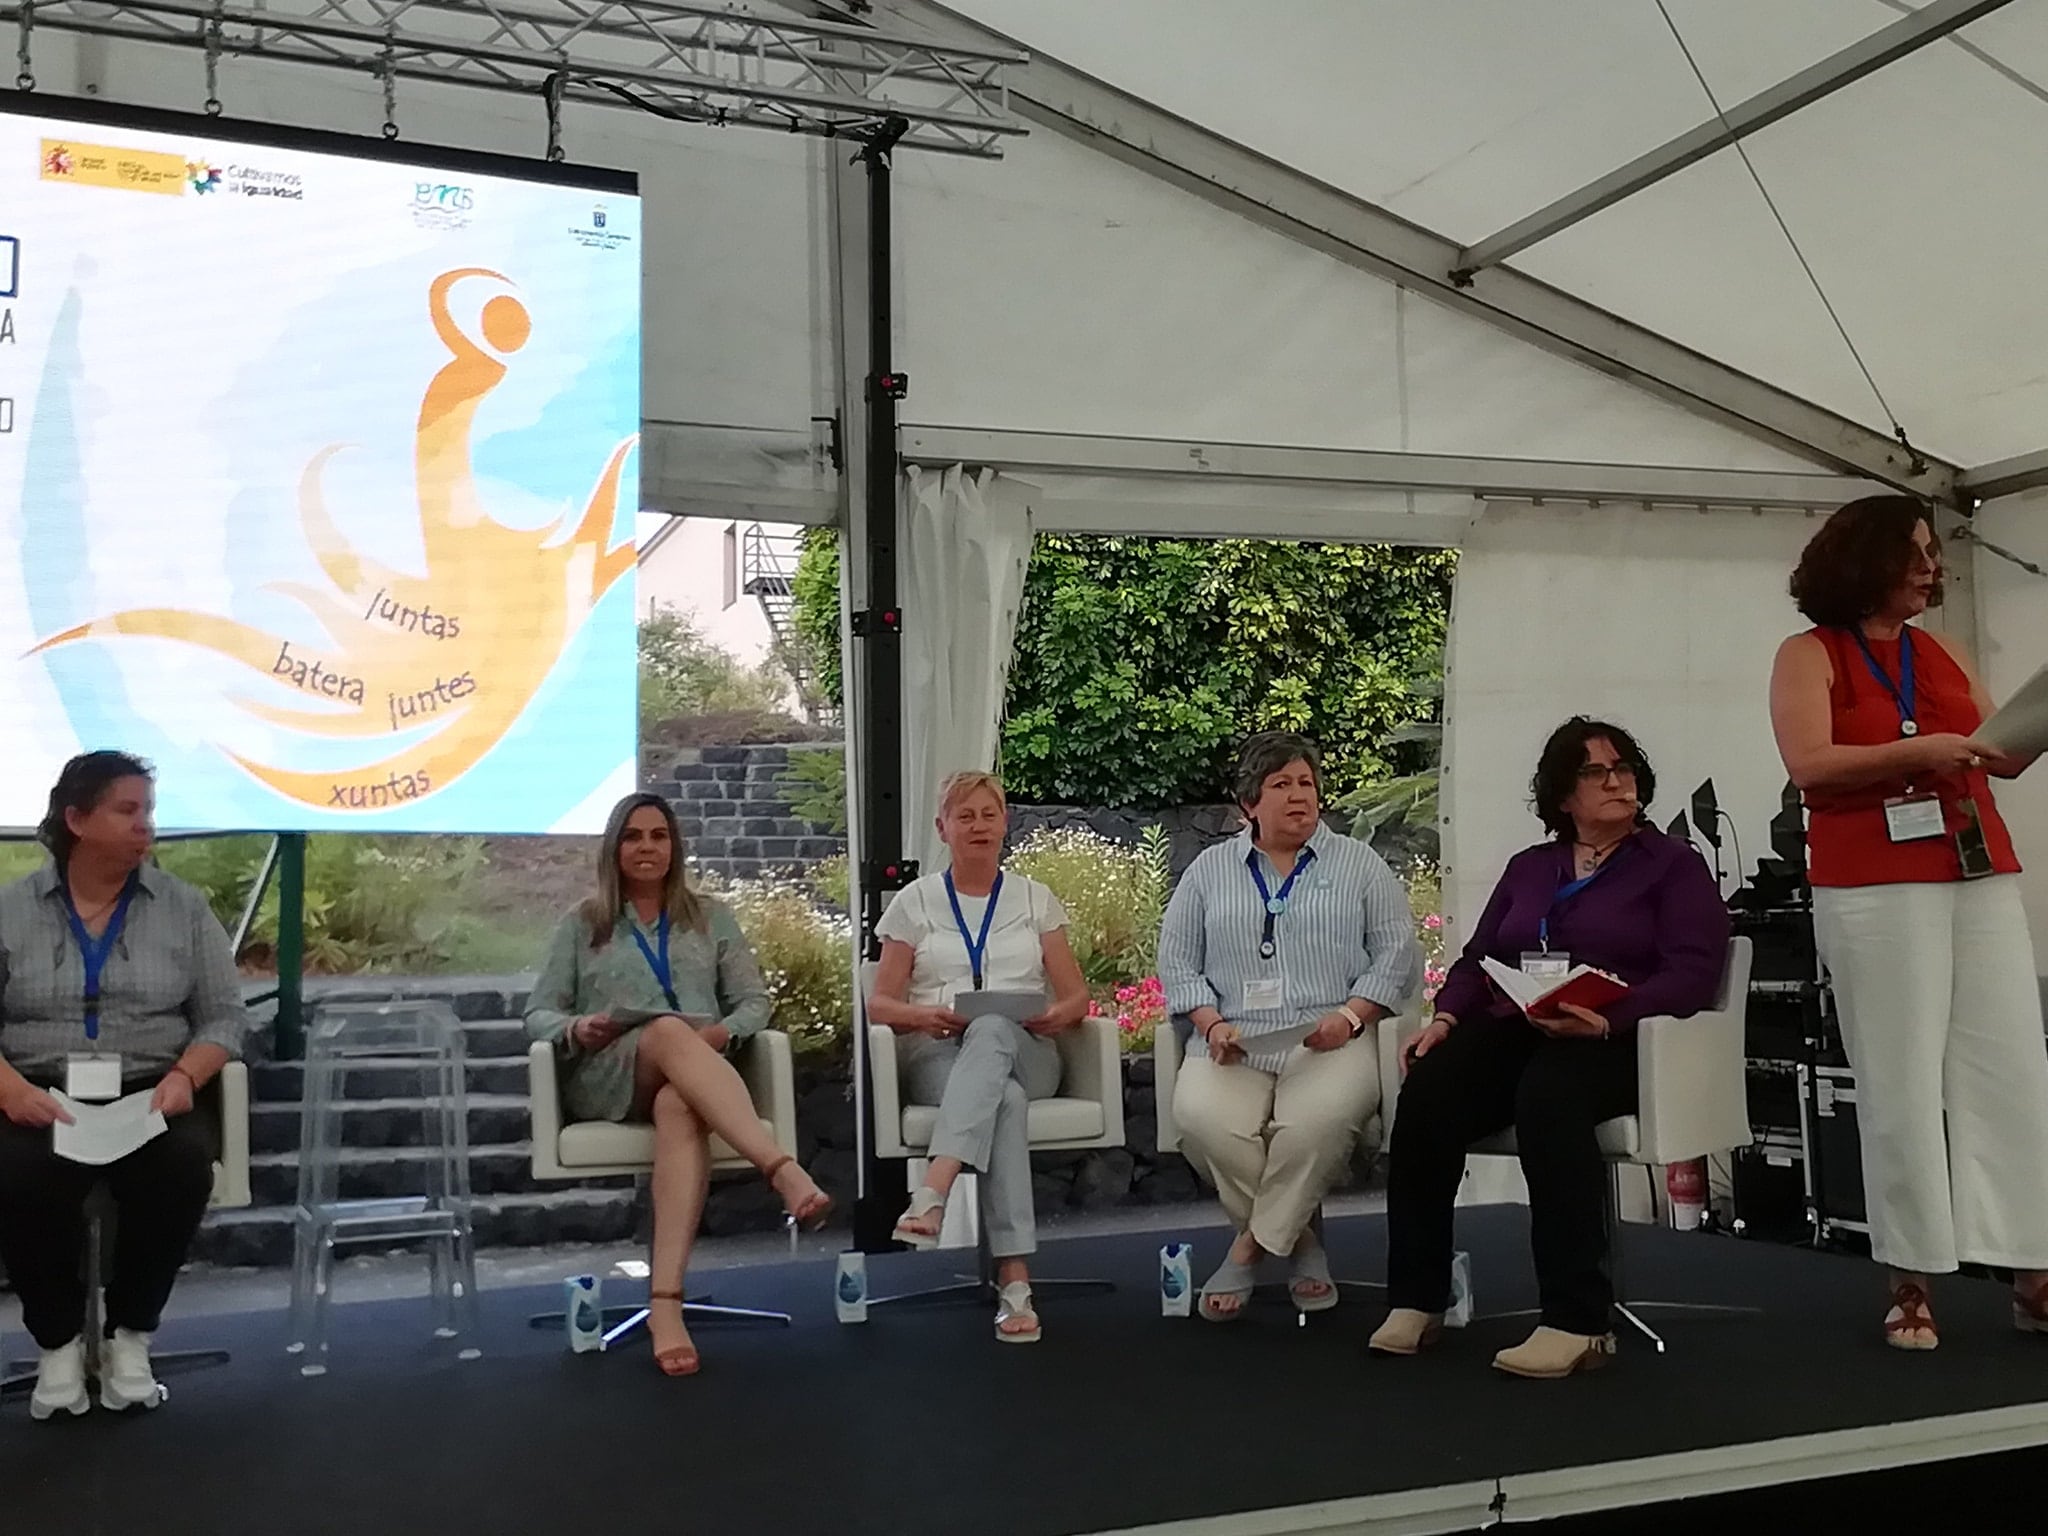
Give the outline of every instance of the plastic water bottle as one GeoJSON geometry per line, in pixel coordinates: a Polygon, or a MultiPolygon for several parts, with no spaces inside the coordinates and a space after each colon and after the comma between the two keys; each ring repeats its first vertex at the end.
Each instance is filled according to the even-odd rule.
{"type": "Polygon", "coordinates": [[[568,1344],[572,1352],[601,1352],[604,1347],[601,1299],[601,1280],[597,1275],[586,1274],[565,1279],[565,1315],[568,1344]]]}
{"type": "Polygon", "coordinates": [[[1473,1316],[1470,1254],[1461,1250],[1454,1252],[1452,1266],[1452,1284],[1450,1305],[1445,1317],[1446,1327],[1461,1328],[1468,1326],[1473,1316]]]}
{"type": "Polygon", "coordinates": [[[1184,1242],[1170,1242],[1160,1249],[1160,1290],[1162,1315],[1169,1317],[1187,1317],[1191,1315],[1192,1289],[1190,1245],[1184,1242]]]}
{"type": "Polygon", "coordinates": [[[848,1251],[839,1255],[835,1283],[835,1303],[838,1320],[843,1324],[858,1323],[867,1321],[868,1292],[864,1252],[848,1251]]]}

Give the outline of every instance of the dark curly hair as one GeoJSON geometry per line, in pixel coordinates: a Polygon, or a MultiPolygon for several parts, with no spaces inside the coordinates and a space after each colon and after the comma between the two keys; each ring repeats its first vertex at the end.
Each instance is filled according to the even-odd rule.
{"type": "Polygon", "coordinates": [[[1320,795],[1322,785],[1320,750],[1307,737],[1291,732],[1261,732],[1248,737],[1242,745],[1233,771],[1232,789],[1239,806],[1257,802],[1266,778],[1299,760],[1306,763],[1320,795]]]}
{"type": "MultiPolygon", "coordinates": [[[[1935,524],[1929,508],[1916,498],[1904,495],[1881,495],[1857,499],[1836,510],[1806,544],[1790,580],[1790,592],[1800,612],[1818,627],[1851,627],[1880,610],[1905,579],[1912,563],[1915,528],[1925,521],[1932,536],[1935,524]]],[[[1938,564],[1936,581],[1928,600],[1930,607],[1941,605],[1943,593],[1938,564]]],[[[1929,555],[1938,561],[1941,547],[1938,536],[1934,536],[1929,555]]]]}
{"type": "Polygon", "coordinates": [[[68,826],[66,813],[74,809],[85,815],[96,809],[112,785],[122,778],[137,777],[154,780],[151,766],[131,754],[112,750],[101,750],[74,756],[65,764],[50,795],[47,813],[37,829],[38,840],[50,851],[60,869],[65,867],[78,839],[68,826]]]}
{"type": "Polygon", "coordinates": [[[1565,805],[1577,788],[1579,771],[1586,763],[1588,743],[1600,739],[1607,740],[1620,760],[1635,766],[1639,823],[1648,824],[1647,808],[1654,798],[1656,782],[1654,770],[1637,740],[1621,726],[1584,716],[1575,716],[1558,727],[1546,741],[1530,785],[1530,804],[1547,830],[1561,840],[1572,838],[1577,829],[1565,805]]]}

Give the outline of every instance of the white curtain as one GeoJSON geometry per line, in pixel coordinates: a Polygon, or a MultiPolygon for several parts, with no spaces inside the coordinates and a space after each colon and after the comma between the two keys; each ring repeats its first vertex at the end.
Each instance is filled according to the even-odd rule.
{"type": "Polygon", "coordinates": [[[1721,808],[1734,818],[1742,865],[1731,840],[1722,847],[1730,890],[1768,850],[1768,823],[1778,808],[1785,775],[1768,723],[1768,679],[1774,651],[1785,636],[1806,625],[1787,595],[1788,574],[1819,516],[1802,512],[1704,511],[1489,502],[1472,528],[1460,558],[1446,664],[1446,731],[1442,801],[1447,925],[1461,946],[1509,856],[1544,835],[1528,806],[1528,786],[1542,742],[1557,724],[1581,712],[1611,719],[1638,736],[1659,781],[1651,816],[1660,828],[1688,806],[1694,788],[1711,776],[1721,808]]]}
{"type": "Polygon", "coordinates": [[[905,620],[903,643],[905,744],[904,781],[905,850],[929,871],[938,868],[944,854],[933,824],[938,784],[949,772],[994,768],[1001,715],[1032,533],[1022,488],[987,470],[970,473],[957,466],[939,472],[911,467],[905,477],[903,539],[899,555],[905,620]]]}
{"type": "MultiPolygon", "coordinates": [[[[2041,666],[2048,663],[2048,581],[2005,556],[1984,548],[1969,550],[1976,585],[1979,663],[1987,687],[1995,701],[2004,701],[2041,666]]],[[[2033,931],[2038,967],[2048,976],[2048,766],[2037,766],[2017,780],[1995,784],[1994,792],[2023,866],[2022,889],[2033,931]]],[[[2048,490],[2037,490],[1988,502],[1979,508],[1972,528],[1983,540],[2032,565],[2048,568],[2048,490]]],[[[1955,564],[1959,546],[1949,543],[1949,563],[1955,564]]]]}

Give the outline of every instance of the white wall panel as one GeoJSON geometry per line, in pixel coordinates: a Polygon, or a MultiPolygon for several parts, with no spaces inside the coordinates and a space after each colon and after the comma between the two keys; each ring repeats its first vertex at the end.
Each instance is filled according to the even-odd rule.
{"type": "MultiPolygon", "coordinates": [[[[1992,698],[2002,701],[2048,660],[2048,581],[1980,548],[1974,551],[1982,668],[1992,698]]],[[[1995,785],[1996,800],[2011,830],[2024,871],[2023,890],[2035,940],[2037,961],[2048,973],[2048,766],[2037,766],[2020,779],[1995,785]]],[[[2048,568],[2048,491],[2036,491],[1987,503],[1977,512],[1975,527],[1982,537],[2043,568],[2048,568]]]]}
{"type": "MultiPolygon", "coordinates": [[[[1771,661],[1781,639],[1803,625],[1787,594],[1787,575],[1819,519],[1807,513],[1704,512],[1646,516],[1634,509],[1487,504],[1467,539],[1457,579],[1446,669],[1445,842],[1447,915],[1461,946],[1509,855],[1544,836],[1528,805],[1528,784],[1543,740],[1563,720],[1580,712],[1610,719],[1637,735],[1658,773],[1659,793],[1650,813],[1660,827],[1686,806],[1694,787],[1709,776],[1738,830],[1746,874],[1768,847],[1768,827],[1786,779],[1769,728],[1767,690],[1771,661]]],[[[1737,874],[1731,843],[1723,855],[1731,889],[1737,874]]]]}

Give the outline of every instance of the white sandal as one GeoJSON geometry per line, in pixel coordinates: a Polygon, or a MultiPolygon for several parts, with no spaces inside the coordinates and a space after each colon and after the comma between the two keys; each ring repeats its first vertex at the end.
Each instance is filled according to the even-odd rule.
{"type": "Polygon", "coordinates": [[[995,1319],[996,1336],[999,1342],[1009,1344],[1037,1343],[1043,1334],[1034,1308],[1031,1287],[1027,1281],[1017,1281],[1001,1286],[998,1291],[998,1306],[995,1319]],[[1006,1331],[1003,1326],[1006,1322],[1027,1317],[1032,1325],[1024,1331],[1006,1331]]]}
{"type": "Polygon", "coordinates": [[[939,1235],[935,1232],[929,1233],[905,1226],[907,1222],[921,1219],[935,1212],[943,1213],[948,1199],[926,1185],[920,1185],[912,1194],[907,1208],[896,1224],[892,1234],[892,1239],[919,1251],[933,1250],[939,1246],[939,1235]]]}

